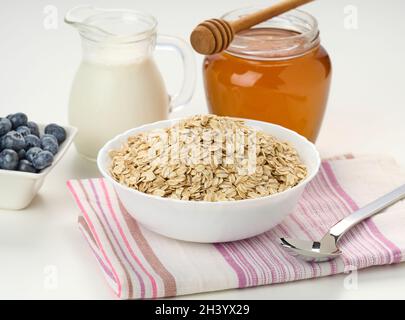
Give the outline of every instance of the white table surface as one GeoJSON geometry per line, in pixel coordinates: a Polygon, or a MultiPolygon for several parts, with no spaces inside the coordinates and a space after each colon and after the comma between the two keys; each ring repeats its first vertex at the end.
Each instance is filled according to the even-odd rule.
{"type": "MultiPolygon", "coordinates": [[[[361,0],[339,1],[320,0],[305,7],[319,19],[323,43],[332,57],[334,68],[333,83],[327,113],[317,145],[323,156],[348,152],[388,154],[394,157],[405,167],[405,107],[404,103],[405,45],[404,39],[405,31],[405,1],[390,0],[388,7],[386,2],[361,0]],[[358,14],[358,29],[345,29],[345,5],[354,5],[358,14]]],[[[0,210],[0,299],[114,299],[87,245],[77,227],[77,210],[64,184],[68,178],[90,177],[98,175],[94,165],[78,157],[72,148],[47,179],[39,194],[28,209],[18,212],[0,210]]],[[[71,0],[47,1],[2,0],[0,6],[1,38],[0,63],[0,116],[22,110],[38,122],[54,122],[65,123],[70,84],[80,59],[80,43],[76,32],[63,24],[63,16],[67,9],[81,2],[71,0]],[[57,29],[46,30],[43,26],[45,5],[53,5],[59,12],[57,29]]],[[[187,299],[281,299],[285,298],[332,299],[405,298],[405,264],[366,269],[359,272],[357,289],[345,286],[348,274],[277,285],[188,296],[187,299]]],[[[108,0],[88,1],[102,7],[124,7],[151,12],[159,19],[159,32],[187,38],[190,31],[200,20],[217,16],[230,10],[259,2],[242,0],[213,1],[159,0],[108,0]]],[[[170,91],[175,90],[180,82],[174,57],[169,54],[158,54],[157,58],[170,91]]],[[[175,115],[180,116],[206,112],[201,76],[201,57],[198,57],[198,79],[196,93],[190,105],[175,115]]]]}

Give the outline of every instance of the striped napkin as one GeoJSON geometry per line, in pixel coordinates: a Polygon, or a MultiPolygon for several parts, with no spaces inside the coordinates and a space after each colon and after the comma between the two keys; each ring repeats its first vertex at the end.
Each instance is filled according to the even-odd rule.
{"type": "Polygon", "coordinates": [[[405,244],[405,201],[401,201],[379,214],[355,227],[341,241],[342,257],[333,261],[320,263],[307,263],[289,255],[279,246],[278,239],[285,236],[312,239],[319,239],[330,226],[353,211],[405,182],[405,175],[391,158],[380,157],[347,157],[323,161],[319,174],[307,187],[295,211],[281,224],[265,233],[250,239],[229,243],[207,244],[189,243],[166,238],[144,228],[131,218],[117,197],[113,187],[103,179],[71,180],[67,184],[80,210],[79,227],[93,252],[108,283],[119,298],[128,299],[164,297],[235,288],[239,288],[285,282],[330,275],[371,266],[398,263],[404,260],[405,244]]]}

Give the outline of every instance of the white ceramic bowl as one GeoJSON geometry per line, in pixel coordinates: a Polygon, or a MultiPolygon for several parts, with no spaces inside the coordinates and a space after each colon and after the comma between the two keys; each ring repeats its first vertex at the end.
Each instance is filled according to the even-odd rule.
{"type": "Polygon", "coordinates": [[[121,147],[130,135],[159,128],[165,128],[175,124],[179,120],[165,120],[136,128],[119,135],[108,142],[99,152],[97,161],[99,169],[104,177],[112,184],[126,209],[137,221],[147,228],[155,232],[171,238],[188,241],[210,243],[231,241],[238,240],[254,236],[264,232],[279,224],[285,217],[293,211],[306,185],[316,174],[320,165],[320,156],[314,145],[305,138],[294,132],[280,126],[259,121],[245,120],[247,125],[256,127],[276,137],[282,141],[288,141],[295,147],[303,162],[308,168],[308,176],[296,186],[290,189],[280,193],[260,198],[235,201],[210,202],[202,201],[190,201],[170,199],[146,194],[129,188],[116,182],[110,175],[108,170],[111,162],[108,152],[121,147]]]}
{"type": "MultiPolygon", "coordinates": [[[[31,202],[43,184],[45,178],[60,160],[63,156],[72,142],[77,132],[77,129],[69,126],[64,126],[67,136],[66,140],[60,145],[59,151],[55,156],[53,164],[39,173],[30,173],[14,171],[2,170],[0,168],[0,208],[3,209],[20,210],[26,208],[31,202]]],[[[40,132],[43,133],[44,125],[39,125],[40,132]]]]}

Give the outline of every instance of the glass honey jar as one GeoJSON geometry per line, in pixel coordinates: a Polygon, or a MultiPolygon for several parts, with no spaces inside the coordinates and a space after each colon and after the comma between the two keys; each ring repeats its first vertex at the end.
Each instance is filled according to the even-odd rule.
{"type": "MultiPolygon", "coordinates": [[[[332,70],[329,56],[326,50],[321,46],[317,20],[309,14],[299,10],[293,10],[236,35],[233,41],[225,52],[205,57],[203,68],[204,82],[209,110],[212,114],[265,121],[277,124],[293,130],[315,142],[320,129],[328,98],[332,70]]],[[[262,8],[253,7],[233,11],[223,16],[225,20],[232,21],[262,8]]]]}

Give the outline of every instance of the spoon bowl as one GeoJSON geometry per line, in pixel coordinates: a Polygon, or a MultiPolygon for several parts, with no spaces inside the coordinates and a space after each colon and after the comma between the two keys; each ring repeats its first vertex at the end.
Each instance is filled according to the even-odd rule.
{"type": "Polygon", "coordinates": [[[325,237],[320,241],[314,241],[297,239],[287,238],[280,238],[281,244],[291,255],[301,258],[303,260],[310,262],[319,262],[328,261],[336,258],[340,256],[342,252],[337,248],[336,243],[332,236],[328,235],[329,236],[325,237]]]}

